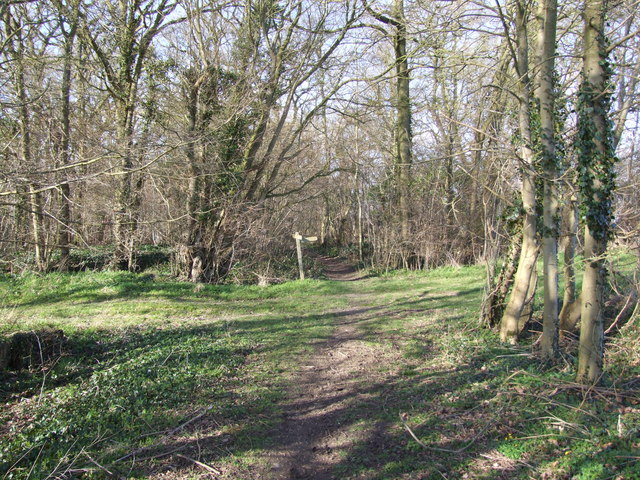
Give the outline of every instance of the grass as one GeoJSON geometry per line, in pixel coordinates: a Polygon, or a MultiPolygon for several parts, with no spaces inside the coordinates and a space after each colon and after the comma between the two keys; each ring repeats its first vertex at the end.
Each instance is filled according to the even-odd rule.
{"type": "Polygon", "coordinates": [[[640,449],[640,399],[624,395],[638,386],[629,382],[640,375],[638,320],[625,326],[617,337],[609,340],[607,354],[608,388],[587,392],[575,386],[573,359],[550,369],[542,369],[529,344],[508,348],[498,343],[495,333],[476,326],[483,285],[483,269],[479,266],[380,276],[356,282],[298,281],[268,287],[192,285],[157,276],[116,272],[9,276],[0,278],[2,332],[50,327],[63,329],[68,338],[67,352],[54,364],[36,372],[6,372],[0,380],[0,478],[107,478],[109,473],[122,478],[149,478],[177,470],[175,478],[207,478],[207,472],[184,459],[176,464],[176,452],[214,466],[231,478],[249,478],[274,444],[271,433],[283,419],[283,399],[288,385],[295,382],[301,359],[312,354],[315,344],[331,335],[338,313],[358,307],[357,328],[362,341],[377,351],[386,352],[388,361],[375,366],[384,380],[364,382],[361,400],[347,403],[339,423],[360,439],[343,450],[333,469],[336,478],[398,479],[405,478],[516,478],[639,479],[636,466],[640,449]],[[409,429],[423,445],[410,438],[409,429]]]}
{"type": "MultiPolygon", "coordinates": [[[[29,275],[3,278],[0,284],[0,297],[4,298],[4,312],[10,320],[2,325],[4,332],[50,327],[61,328],[69,338],[69,351],[49,370],[33,374],[19,371],[2,379],[1,399],[6,406],[0,419],[7,426],[3,431],[1,457],[2,471],[10,473],[8,478],[43,478],[52,472],[60,473],[91,457],[108,464],[157,437],[151,433],[171,428],[203,409],[210,409],[210,414],[227,419],[258,415],[282,393],[276,386],[283,378],[271,380],[291,368],[291,355],[306,349],[311,340],[328,335],[330,319],[307,314],[307,309],[334,287],[313,280],[266,287],[200,286],[140,275],[112,272],[102,273],[88,272],[76,274],[29,275]],[[244,364],[258,351],[262,361],[252,364],[250,373],[244,364]],[[273,388],[261,383],[274,383],[273,388]]],[[[345,302],[335,297],[332,304],[339,306],[345,302]]],[[[331,304],[323,297],[323,305],[331,304]]]]}

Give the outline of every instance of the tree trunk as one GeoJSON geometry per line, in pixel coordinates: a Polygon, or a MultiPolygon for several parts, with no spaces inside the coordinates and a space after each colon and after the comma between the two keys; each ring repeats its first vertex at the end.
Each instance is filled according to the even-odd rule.
{"type": "Polygon", "coordinates": [[[603,258],[606,248],[606,243],[596,238],[587,226],[585,230],[585,269],[583,277],[581,312],[581,319],[578,370],[577,378],[580,383],[594,384],[599,382],[602,374],[604,347],[604,320],[603,316],[604,300],[603,295],[606,279],[606,271],[603,258]]]}
{"type": "Polygon", "coordinates": [[[42,217],[42,195],[32,183],[29,187],[30,209],[30,214],[31,218],[36,267],[39,272],[43,272],[47,270],[46,251],[46,245],[44,238],[43,226],[41,221],[42,217]]]}
{"type": "Polygon", "coordinates": [[[134,245],[133,236],[134,213],[132,209],[133,203],[133,176],[132,172],[133,164],[132,148],[133,138],[133,106],[129,105],[127,101],[121,100],[116,108],[117,140],[120,158],[119,162],[120,166],[118,173],[118,183],[116,193],[116,203],[114,211],[114,239],[115,247],[113,261],[115,265],[130,271],[135,270],[135,266],[132,262],[134,245]]]}
{"type": "Polygon", "coordinates": [[[522,185],[521,192],[524,214],[522,247],[513,289],[508,303],[501,321],[500,335],[501,341],[513,344],[517,343],[519,332],[519,321],[527,300],[527,295],[538,255],[538,246],[536,236],[536,224],[537,220],[536,207],[534,154],[532,148],[532,139],[530,121],[530,106],[531,100],[528,67],[528,43],[526,11],[526,6],[520,2],[516,5],[517,17],[517,54],[516,69],[519,80],[519,125],[522,143],[521,152],[522,185]]]}
{"type": "MultiPolygon", "coordinates": [[[[29,109],[30,101],[27,91],[25,75],[24,40],[22,34],[22,26],[19,20],[14,19],[9,11],[7,11],[5,21],[12,38],[6,44],[8,50],[12,53],[15,64],[15,89],[19,105],[20,158],[23,168],[36,170],[32,157],[31,146],[31,114],[29,109]]],[[[28,178],[28,197],[29,201],[24,203],[28,208],[31,227],[32,242],[34,249],[36,269],[41,272],[46,270],[46,250],[42,221],[42,201],[41,194],[38,190],[39,187],[33,178],[28,178]]]]}
{"type": "Polygon", "coordinates": [[[117,176],[116,199],[114,210],[113,231],[115,247],[112,262],[116,265],[131,271],[135,270],[134,247],[138,212],[134,211],[137,194],[134,189],[140,182],[134,185],[133,174],[134,161],[135,111],[138,105],[138,83],[141,79],[153,39],[163,27],[163,23],[176,7],[176,3],[163,0],[157,2],[142,2],[135,0],[120,0],[112,11],[113,16],[103,21],[112,22],[111,29],[102,30],[102,35],[106,36],[108,41],[95,31],[92,31],[86,17],[82,26],[83,36],[91,46],[101,66],[108,88],[109,93],[115,103],[116,142],[120,159],[116,171],[117,176]],[[115,52],[104,51],[105,45],[114,45],[115,52]]]}
{"type": "Polygon", "coordinates": [[[188,253],[184,258],[187,263],[180,265],[181,273],[194,282],[202,281],[203,267],[203,259],[198,247],[202,240],[201,235],[201,227],[199,219],[201,206],[201,198],[203,183],[201,176],[200,159],[197,153],[200,140],[198,133],[199,105],[199,95],[200,79],[193,78],[193,72],[188,72],[185,76],[185,96],[188,115],[186,156],[189,163],[190,173],[187,204],[188,226],[184,241],[186,242],[185,248],[188,253]]]}
{"type": "Polygon", "coordinates": [[[518,323],[518,332],[522,332],[525,328],[528,322],[532,319],[533,313],[535,306],[535,296],[537,288],[538,282],[538,273],[535,268],[532,272],[532,276],[529,283],[529,288],[526,295],[525,304],[520,315],[518,323]]]}
{"type": "Polygon", "coordinates": [[[559,315],[560,333],[576,331],[575,330],[579,316],[580,307],[577,299],[575,269],[575,259],[577,243],[578,221],[578,209],[575,197],[571,198],[567,205],[565,219],[566,224],[564,252],[564,293],[562,309],[559,315]],[[577,309],[577,315],[574,313],[577,309]]]}
{"type": "Polygon", "coordinates": [[[583,279],[580,340],[577,378],[580,383],[593,384],[600,382],[602,374],[604,350],[604,334],[603,323],[604,291],[606,287],[606,272],[604,261],[612,218],[612,201],[614,186],[614,163],[613,135],[609,120],[610,93],[607,88],[611,70],[606,58],[605,17],[607,6],[606,0],[587,0],[584,9],[584,50],[583,79],[579,94],[578,113],[578,147],[581,177],[580,184],[586,210],[585,247],[585,269],[583,279]]]}
{"type": "MultiPolygon", "coordinates": [[[[71,163],[70,133],[70,105],[71,79],[73,60],[72,55],[78,23],[78,4],[75,3],[71,18],[68,19],[71,23],[68,31],[64,31],[64,59],[61,89],[61,125],[62,129],[59,150],[60,150],[59,165],[63,167],[71,163]]],[[[71,191],[69,183],[66,181],[68,177],[67,170],[63,170],[60,189],[60,225],[58,240],[60,251],[60,261],[58,266],[59,270],[66,270],[69,265],[70,245],[72,240],[71,229],[72,218],[71,199],[71,191]]]]}
{"type": "Polygon", "coordinates": [[[397,110],[396,145],[397,151],[396,156],[398,191],[398,208],[400,217],[401,237],[403,244],[403,251],[407,246],[410,232],[409,219],[409,206],[410,176],[412,157],[411,113],[410,94],[410,75],[406,45],[407,41],[406,22],[404,11],[404,0],[395,0],[394,7],[394,16],[396,23],[396,29],[394,37],[394,46],[396,66],[396,92],[397,110]]]}
{"type": "MultiPolygon", "coordinates": [[[[482,306],[481,317],[480,323],[491,328],[495,327],[500,321],[503,315],[505,307],[505,301],[513,283],[516,271],[517,261],[521,253],[522,239],[519,233],[512,241],[508,255],[496,281],[494,283],[491,278],[487,279],[488,292],[485,296],[482,306]]],[[[493,259],[488,259],[489,263],[493,259]]]]}
{"type": "Polygon", "coordinates": [[[541,126],[540,139],[542,151],[544,174],[543,178],[544,184],[543,215],[544,224],[543,237],[544,305],[543,322],[543,331],[541,341],[541,355],[543,360],[553,360],[559,356],[558,285],[558,226],[557,222],[558,202],[557,193],[558,163],[556,150],[554,80],[557,7],[557,0],[540,0],[537,14],[539,25],[537,44],[538,51],[536,61],[539,69],[536,79],[536,87],[534,93],[539,105],[541,126]]]}

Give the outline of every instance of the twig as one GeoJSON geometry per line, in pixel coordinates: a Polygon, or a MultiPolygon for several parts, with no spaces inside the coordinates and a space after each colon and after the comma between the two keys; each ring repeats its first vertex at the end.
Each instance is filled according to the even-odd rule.
{"type": "MultiPolygon", "coordinates": [[[[184,444],[172,449],[167,451],[163,451],[157,454],[143,457],[135,457],[135,454],[132,458],[132,464],[137,460],[142,461],[153,460],[171,455],[179,451],[184,450],[189,447],[189,444],[184,444]]],[[[148,448],[152,448],[161,445],[159,443],[148,448]]],[[[139,450],[143,451],[146,449],[141,449],[139,450]]]]}
{"type": "Polygon", "coordinates": [[[500,355],[493,357],[496,358],[503,358],[521,356],[525,356],[529,357],[533,355],[530,353],[519,353],[517,354],[500,355]]]}
{"type": "Polygon", "coordinates": [[[39,406],[41,401],[45,386],[47,374],[46,370],[44,368],[44,358],[42,346],[40,339],[36,331],[31,331],[35,337],[38,344],[39,353],[40,359],[40,363],[42,370],[43,374],[42,385],[41,383],[40,393],[38,397],[37,405],[39,406]]]}
{"type": "Polygon", "coordinates": [[[598,395],[604,399],[608,397],[623,398],[628,398],[633,399],[637,398],[638,393],[636,390],[630,389],[623,391],[616,390],[611,388],[601,387],[594,385],[585,385],[580,383],[567,381],[560,381],[552,382],[542,377],[523,370],[519,370],[515,372],[505,380],[505,384],[516,375],[523,374],[539,380],[547,385],[554,387],[556,389],[547,395],[551,396],[561,391],[574,390],[582,392],[585,396],[582,405],[585,402],[587,397],[592,394],[598,395]]]}
{"type": "Polygon", "coordinates": [[[18,464],[24,458],[36,448],[35,444],[34,446],[25,451],[21,457],[16,460],[13,464],[6,472],[2,479],[3,480],[7,479],[9,475],[18,464]]]}
{"type": "Polygon", "coordinates": [[[598,378],[597,381],[590,385],[588,387],[585,392],[584,385],[580,385],[583,392],[583,398],[578,408],[578,410],[584,411],[583,407],[584,405],[587,401],[592,391],[597,388],[596,385],[599,382],[600,378],[598,378]]]}
{"type": "Polygon", "coordinates": [[[167,356],[159,366],[160,367],[164,366],[169,359],[173,354],[175,350],[171,350],[167,356]]]}
{"type": "Polygon", "coordinates": [[[188,425],[196,421],[204,416],[210,411],[214,408],[210,405],[201,413],[187,420],[187,421],[170,431],[169,434],[174,434],[181,430],[188,425]]]}
{"type": "Polygon", "coordinates": [[[571,405],[556,401],[549,398],[552,395],[539,395],[534,393],[522,392],[513,392],[514,395],[518,395],[528,397],[532,397],[538,399],[542,402],[546,402],[550,405],[558,406],[567,408],[581,413],[585,415],[591,416],[594,420],[598,421],[600,420],[598,416],[582,408],[582,404],[580,407],[575,407],[571,405]]]}
{"type": "Polygon", "coordinates": [[[623,307],[619,312],[614,321],[610,326],[610,327],[603,333],[608,334],[614,329],[621,318],[623,314],[626,310],[629,304],[632,299],[633,295],[629,295],[623,307]]]}
{"type": "Polygon", "coordinates": [[[443,479],[448,480],[446,476],[438,469],[434,467],[435,469],[440,475],[443,479]]]}
{"type": "Polygon", "coordinates": [[[27,478],[27,480],[30,478],[37,463],[42,453],[47,442],[45,440],[42,445],[35,460],[32,464],[28,474],[26,478],[27,478]]]}
{"type": "Polygon", "coordinates": [[[211,473],[218,475],[222,475],[222,472],[204,463],[191,458],[181,454],[177,454],[176,456],[192,462],[197,465],[211,473]]]}
{"type": "MultiPolygon", "coordinates": [[[[190,418],[186,421],[173,429],[165,432],[166,435],[172,435],[176,433],[184,428],[188,425],[196,421],[204,416],[211,410],[212,410],[213,406],[209,406],[199,414],[194,416],[190,418]]],[[[142,452],[147,451],[162,444],[160,442],[153,445],[137,449],[117,459],[114,463],[117,463],[137,455],[142,452]]],[[[160,456],[168,455],[165,453],[160,456]]]]}
{"type": "MultiPolygon", "coordinates": [[[[153,449],[161,445],[163,443],[159,442],[149,446],[136,449],[125,455],[115,460],[113,463],[118,463],[131,457],[135,458],[139,454],[153,449]]],[[[184,448],[187,446],[182,446],[168,452],[163,452],[157,455],[143,458],[144,459],[150,459],[157,458],[171,454],[184,448]]]]}
{"type": "Polygon", "coordinates": [[[485,428],[467,443],[467,444],[460,448],[455,450],[435,447],[428,446],[417,437],[405,421],[401,413],[399,417],[403,425],[408,432],[417,443],[424,448],[428,450],[435,451],[457,454],[461,453],[467,449],[475,443],[488,429],[491,424],[492,423],[488,423],[485,428]]]}
{"type": "MultiPolygon", "coordinates": [[[[534,468],[532,465],[522,460],[514,460],[518,463],[526,466],[532,469],[534,468]]],[[[491,460],[495,461],[497,458],[494,456],[493,456],[486,454],[480,454],[481,457],[491,460]]]]}
{"type": "MultiPolygon", "coordinates": [[[[67,469],[64,474],[68,474],[75,475],[75,474],[80,475],[97,471],[97,469],[93,468],[70,468],[72,469],[67,469]]],[[[55,477],[56,479],[60,479],[65,477],[55,477]]]]}
{"type": "Polygon", "coordinates": [[[85,451],[85,455],[92,463],[105,472],[109,475],[112,476],[114,476],[114,474],[106,468],[105,467],[101,465],[95,460],[85,451]]]}
{"type": "MultiPolygon", "coordinates": [[[[81,449],[71,460],[66,461],[71,455],[72,450],[74,449],[77,443],[77,438],[67,450],[64,455],[61,456],[57,463],[52,472],[47,475],[44,480],[66,478],[65,475],[73,470],[73,466],[83,452],[85,450],[81,449]],[[63,466],[65,461],[67,466],[62,473],[58,473],[58,470],[63,466]]],[[[85,469],[89,471],[93,471],[95,469],[85,469]]]]}

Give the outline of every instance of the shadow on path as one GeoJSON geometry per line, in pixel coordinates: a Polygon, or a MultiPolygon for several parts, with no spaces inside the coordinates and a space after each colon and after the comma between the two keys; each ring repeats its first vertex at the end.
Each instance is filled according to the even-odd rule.
{"type": "MultiPolygon", "coordinates": [[[[404,350],[389,339],[375,336],[380,321],[387,316],[383,313],[371,315],[377,309],[363,308],[356,296],[347,310],[333,313],[335,329],[331,338],[315,344],[316,350],[301,366],[282,404],[283,420],[269,435],[270,443],[266,447],[262,465],[255,471],[243,474],[240,478],[283,480],[327,480],[347,478],[376,479],[414,478],[442,478],[439,473],[450,468],[441,464],[444,454],[418,450],[398,420],[398,415],[413,409],[452,390],[464,389],[474,369],[464,370],[460,374],[449,370],[426,374],[414,372],[404,350]]],[[[455,449],[475,435],[476,431],[459,428],[439,447],[455,449]]],[[[492,418],[492,413],[477,407],[466,419],[466,423],[483,424],[482,417],[492,418]]],[[[425,338],[422,350],[423,355],[433,355],[431,343],[425,338]]],[[[506,471],[503,476],[496,471],[491,478],[508,478],[514,472],[506,471]]],[[[457,461],[464,462],[464,454],[457,461]]]]}
{"type": "Polygon", "coordinates": [[[329,280],[340,281],[354,281],[366,278],[366,276],[360,273],[354,265],[349,263],[347,260],[339,257],[331,257],[313,252],[309,252],[308,255],[314,258],[322,264],[325,275],[329,280]]]}

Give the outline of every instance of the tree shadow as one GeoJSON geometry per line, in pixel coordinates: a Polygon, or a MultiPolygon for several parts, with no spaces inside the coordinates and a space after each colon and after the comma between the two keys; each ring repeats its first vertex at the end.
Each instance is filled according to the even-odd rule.
{"type": "MultiPolygon", "coordinates": [[[[31,417],[44,439],[30,450],[14,448],[10,463],[26,453],[18,467],[28,470],[38,458],[72,458],[84,451],[115,477],[170,475],[181,477],[210,473],[202,464],[221,472],[219,478],[248,479],[305,479],[362,478],[370,479],[419,478],[514,478],[539,463],[528,459],[529,466],[495,453],[501,439],[518,432],[527,418],[514,418],[504,407],[504,373],[525,367],[528,360],[517,357],[496,358],[497,348],[488,347],[465,357],[465,363],[423,366],[424,360],[442,354],[440,343],[433,340],[431,327],[417,328],[402,335],[413,343],[400,345],[405,362],[398,368],[384,365],[384,357],[368,366],[361,376],[316,388],[320,380],[330,379],[319,362],[299,366],[301,374],[292,381],[302,396],[292,396],[292,384],[277,371],[260,371],[259,360],[265,355],[291,357],[293,345],[305,344],[312,349],[335,353],[349,343],[362,341],[393,348],[399,329],[387,328],[386,322],[424,317],[439,311],[442,325],[461,325],[458,309],[476,296],[480,289],[470,288],[454,294],[407,296],[383,305],[359,306],[321,314],[272,314],[259,318],[168,329],[133,328],[116,335],[108,331],[73,338],[65,372],[40,389],[38,381],[28,385],[2,381],[3,399],[22,397],[28,400],[42,395],[55,405],[58,387],[77,385],[77,391],[89,396],[85,400],[67,399],[51,418],[31,417]],[[336,340],[311,333],[319,325],[354,328],[336,340]],[[405,427],[403,421],[426,447],[419,445],[405,427]],[[61,419],[66,422],[66,431],[52,424],[61,419]],[[316,395],[310,399],[303,394],[310,390],[316,395]]],[[[110,476],[84,456],[66,467],[86,471],[98,478],[110,476]]],[[[51,462],[40,465],[35,473],[50,473],[57,466],[51,462]]],[[[0,470],[5,473],[12,464],[4,463],[0,470]]],[[[339,369],[346,359],[331,364],[339,369]]]]}
{"type": "Polygon", "coordinates": [[[89,304],[120,300],[128,300],[140,298],[165,299],[180,302],[209,302],[217,300],[227,302],[245,302],[249,300],[265,300],[281,298],[283,290],[288,288],[299,294],[329,295],[342,293],[342,288],[334,282],[321,282],[284,285],[274,285],[267,287],[228,285],[201,285],[173,280],[158,278],[151,274],[139,274],[124,272],[103,275],[78,273],[58,274],[63,279],[57,287],[52,289],[43,279],[37,279],[35,285],[23,285],[21,279],[13,279],[6,276],[0,276],[0,280],[9,286],[9,290],[30,291],[24,300],[5,303],[5,308],[12,308],[41,306],[67,302],[78,304],[89,304]]]}
{"type": "MultiPolygon", "coordinates": [[[[491,439],[503,433],[506,427],[495,411],[491,400],[501,392],[498,383],[488,389],[470,392],[469,385],[497,374],[501,366],[480,370],[492,358],[489,353],[477,355],[466,365],[421,371],[416,367],[386,374],[365,375],[360,381],[333,384],[317,391],[322,365],[311,365],[312,369],[295,379],[295,384],[303,394],[281,400],[270,413],[272,421],[256,426],[250,411],[236,419],[241,426],[222,446],[218,433],[200,436],[196,452],[194,444],[185,446],[183,441],[169,442],[162,447],[169,452],[177,448],[209,465],[228,464],[230,458],[241,457],[248,451],[263,451],[268,464],[267,469],[237,466],[225,474],[224,478],[328,479],[337,478],[357,478],[386,479],[414,475],[406,478],[441,478],[441,474],[451,475],[463,471],[469,460],[490,452],[496,445],[491,439]],[[432,438],[433,451],[421,448],[402,427],[400,415],[418,411],[432,411],[429,421],[415,425],[412,430],[420,438],[432,438]],[[338,448],[330,447],[336,438],[345,442],[338,448]]],[[[342,345],[355,341],[385,341],[375,337],[376,324],[388,315],[388,305],[353,309],[313,317],[333,320],[340,325],[364,325],[368,327],[336,340],[318,341],[316,348],[339,352],[342,345]]],[[[492,478],[510,478],[521,465],[508,464],[501,470],[492,469],[492,478]]],[[[425,339],[421,350],[412,354],[417,357],[437,354],[433,343],[425,339]]],[[[258,328],[259,321],[242,322],[245,328],[258,328]]],[[[420,309],[410,308],[400,314],[415,315],[420,309]]],[[[420,302],[413,300],[398,303],[411,307],[420,302]]],[[[161,468],[178,468],[171,461],[167,461],[161,468]]],[[[458,321],[458,316],[450,315],[442,321],[458,321]]],[[[339,361],[332,364],[330,368],[341,369],[339,361]]],[[[266,348],[279,349],[283,346],[275,344],[266,348]]],[[[190,469],[193,465],[183,463],[182,468],[190,469]]],[[[286,326],[280,325],[280,333],[284,333],[286,326]]],[[[266,328],[278,330],[275,324],[266,328]]],[[[453,306],[447,303],[438,308],[453,306]]]]}

